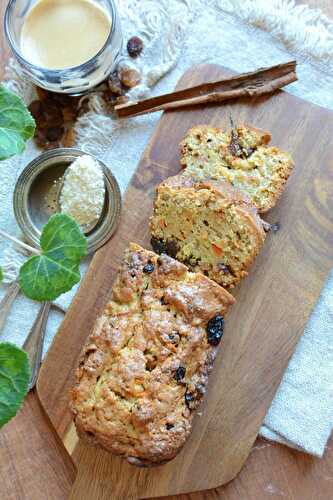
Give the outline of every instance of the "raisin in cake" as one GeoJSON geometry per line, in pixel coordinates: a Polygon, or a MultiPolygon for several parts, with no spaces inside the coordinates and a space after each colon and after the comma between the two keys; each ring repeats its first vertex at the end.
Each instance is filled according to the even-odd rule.
{"type": "Polygon", "coordinates": [[[248,273],[247,271],[261,247],[265,239],[263,224],[255,208],[243,194],[233,188],[229,183],[206,180],[200,181],[177,174],[158,185],[153,214],[150,220],[150,228],[152,236],[151,243],[154,250],[160,253],[166,253],[184,263],[192,270],[201,272],[221,285],[227,287],[233,287],[248,273]]]}
{"type": "Polygon", "coordinates": [[[202,125],[190,129],[181,143],[181,164],[185,169],[184,173],[188,176],[194,176],[199,179],[208,178],[219,180],[226,180],[246,194],[257,208],[259,212],[266,212],[275,205],[293,168],[293,162],[290,155],[273,146],[267,146],[271,138],[270,134],[249,126],[244,125],[225,132],[220,129],[202,125]]]}
{"type": "Polygon", "coordinates": [[[126,457],[129,462],[139,466],[158,465],[173,458],[184,444],[191,430],[194,411],[202,399],[223,330],[224,316],[234,299],[228,292],[201,274],[192,273],[181,263],[165,255],[159,256],[132,243],[125,255],[112,291],[112,297],[103,314],[97,321],[85,347],[76,374],[76,383],[71,392],[71,408],[79,435],[93,444],[97,444],[114,454],[126,457]]]}

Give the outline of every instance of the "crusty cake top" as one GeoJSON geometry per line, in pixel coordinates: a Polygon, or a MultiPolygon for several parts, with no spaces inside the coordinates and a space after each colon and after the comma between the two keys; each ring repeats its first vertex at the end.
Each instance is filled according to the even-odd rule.
{"type": "Polygon", "coordinates": [[[216,354],[217,344],[207,331],[208,322],[220,321],[234,299],[228,292],[201,274],[188,272],[186,266],[165,255],[159,256],[132,243],[126,253],[113,288],[112,297],[103,314],[98,320],[85,348],[76,375],[76,385],[71,393],[71,405],[79,431],[87,433],[103,446],[117,454],[139,459],[151,463],[167,460],[173,457],[184,443],[191,427],[192,411],[199,403],[205,390],[208,374],[216,354]]]}

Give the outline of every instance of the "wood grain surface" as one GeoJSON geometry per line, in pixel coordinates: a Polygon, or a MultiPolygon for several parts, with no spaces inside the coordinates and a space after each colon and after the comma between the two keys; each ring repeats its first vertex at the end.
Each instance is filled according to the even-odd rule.
{"type": "Polygon", "coordinates": [[[6,425],[0,432],[0,500],[66,500],[72,487],[76,473],[72,460],[48,419],[34,392],[30,392],[26,399],[23,407],[17,416],[6,425]]]}
{"type": "MultiPolygon", "coordinates": [[[[332,498],[333,468],[333,439],[329,442],[324,458],[319,460],[286,447],[267,442],[262,439],[258,438],[242,470],[235,480],[222,487],[204,492],[167,497],[171,500],[268,500],[272,499],[299,500],[327,500],[332,498]]],[[[32,408],[36,407],[37,397],[35,393],[31,393],[23,411],[11,423],[5,438],[3,429],[0,433],[0,470],[6,472],[5,476],[1,474],[1,480],[0,498],[6,500],[13,500],[30,499],[34,500],[54,498],[45,487],[47,483],[51,486],[50,478],[44,465],[49,466],[56,472],[54,491],[56,498],[63,498],[57,494],[61,484],[69,484],[60,472],[63,466],[49,459],[45,462],[44,448],[48,449],[49,444],[45,436],[49,431],[44,428],[44,416],[40,413],[41,421],[32,408]],[[17,454],[16,449],[13,445],[13,435],[18,428],[23,447],[24,443],[28,443],[29,455],[29,469],[23,474],[23,465],[17,454]],[[36,436],[37,432],[43,439],[28,440],[29,433],[36,436]],[[37,481],[40,487],[37,491],[31,485],[37,481]],[[9,447],[4,444],[4,439],[10,439],[9,447]],[[22,422],[19,418],[23,419],[25,428],[22,428],[22,422]]],[[[0,77],[3,78],[6,59],[9,51],[1,29],[0,40],[0,77]]],[[[308,0],[307,3],[313,7],[319,7],[329,16],[333,17],[333,2],[329,0],[308,0]]],[[[2,19],[7,0],[0,0],[0,26],[2,19]]],[[[73,440],[69,438],[69,446],[73,440]]],[[[57,451],[56,456],[62,456],[57,451]]],[[[305,3],[297,0],[298,4],[305,3]]],[[[65,455],[65,464],[67,459],[65,455]]]]}
{"type": "MultiPolygon", "coordinates": [[[[192,436],[178,457],[167,465],[151,470],[137,470],[125,462],[102,451],[79,444],[76,452],[78,459],[78,474],[71,498],[137,498],[202,490],[224,484],[236,476],[248,455],[280,381],[284,370],[319,294],[329,270],[333,267],[333,225],[330,217],[333,210],[333,172],[331,168],[333,113],[300,100],[284,92],[278,92],[274,96],[239,100],[224,106],[198,107],[164,114],[143,156],[126,194],[121,224],[115,236],[96,254],[71,308],[50,349],[39,378],[38,394],[56,429],[64,436],[71,427],[71,418],[67,408],[67,396],[81,347],[91,330],[96,317],[100,314],[110,292],[110,287],[124,249],[131,240],[149,247],[148,219],[151,214],[155,187],[163,179],[179,171],[179,142],[187,130],[195,124],[206,123],[216,126],[229,127],[229,115],[237,123],[245,122],[270,131],[273,136],[273,143],[291,152],[295,160],[296,167],[279,205],[267,215],[269,222],[280,222],[281,231],[268,235],[264,248],[250,274],[234,291],[237,301],[226,321],[226,329],[209,387],[209,393],[201,412],[201,417],[196,419],[192,436]],[[318,132],[313,143],[314,130],[318,132]]],[[[227,71],[217,66],[206,65],[190,69],[181,80],[178,89],[229,76],[227,71]]]]}

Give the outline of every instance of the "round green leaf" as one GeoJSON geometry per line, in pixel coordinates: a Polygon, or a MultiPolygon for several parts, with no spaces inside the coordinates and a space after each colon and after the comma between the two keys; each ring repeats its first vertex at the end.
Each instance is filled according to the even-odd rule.
{"type": "Polygon", "coordinates": [[[58,261],[51,259],[44,255],[31,257],[21,268],[19,278],[21,288],[24,294],[30,299],[43,302],[54,300],[62,294],[70,290],[74,285],[80,281],[80,272],[78,264],[70,260],[64,260],[58,261]]]}
{"type": "Polygon", "coordinates": [[[25,147],[25,142],[33,136],[35,131],[35,122],[21,98],[16,95],[5,88],[4,86],[0,85],[0,160],[4,160],[23,151],[25,147]]]}
{"type": "Polygon", "coordinates": [[[77,223],[71,218],[63,214],[53,215],[43,229],[40,242],[41,244],[41,255],[32,257],[21,267],[19,277],[21,289],[26,296],[34,300],[41,301],[50,301],[55,299],[64,293],[70,290],[74,285],[80,281],[80,275],[79,264],[81,260],[87,253],[87,240],[77,223]]]}
{"type": "Polygon", "coordinates": [[[23,401],[28,391],[28,386],[31,374],[27,354],[23,351],[14,345],[9,343],[0,343],[0,428],[15,416],[23,401]]]}
{"type": "Polygon", "coordinates": [[[87,240],[80,227],[75,221],[74,219],[64,214],[54,214],[49,220],[43,229],[40,241],[43,256],[46,255],[51,259],[56,260],[68,259],[79,263],[82,258],[87,254],[87,240]]]}

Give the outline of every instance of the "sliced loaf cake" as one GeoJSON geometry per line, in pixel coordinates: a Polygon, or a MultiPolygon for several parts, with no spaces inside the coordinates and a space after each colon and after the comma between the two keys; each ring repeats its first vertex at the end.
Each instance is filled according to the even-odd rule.
{"type": "Polygon", "coordinates": [[[267,146],[271,138],[270,134],[249,126],[244,125],[225,132],[221,129],[203,125],[191,128],[181,143],[181,165],[185,168],[184,175],[202,179],[207,178],[217,180],[225,180],[229,182],[236,188],[245,193],[260,212],[264,213],[273,207],[280,196],[293,167],[293,162],[289,154],[282,151],[278,147],[267,146]]]}
{"type": "Polygon", "coordinates": [[[192,178],[179,175],[170,178],[158,186],[153,215],[150,221],[150,228],[152,236],[151,243],[154,250],[158,253],[166,253],[184,263],[192,270],[201,272],[218,283],[225,287],[233,287],[247,274],[247,270],[259,251],[265,239],[265,235],[262,222],[255,208],[243,194],[233,188],[229,183],[209,180],[197,181],[192,178]]]}

